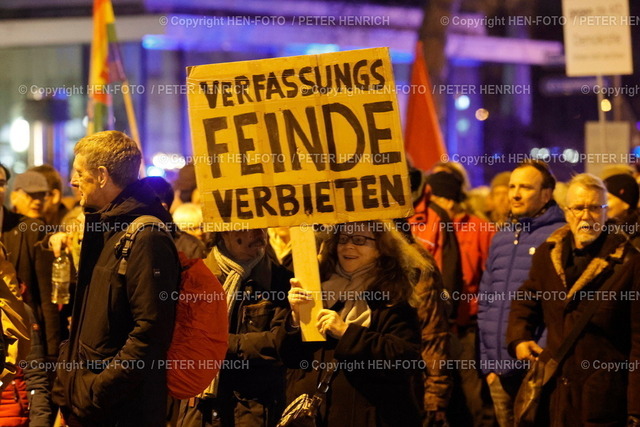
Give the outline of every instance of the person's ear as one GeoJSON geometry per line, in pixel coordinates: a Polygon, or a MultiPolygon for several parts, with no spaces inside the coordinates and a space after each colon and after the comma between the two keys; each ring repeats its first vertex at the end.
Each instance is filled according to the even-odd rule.
{"type": "Polygon", "coordinates": [[[542,199],[544,200],[545,204],[549,202],[552,199],[553,195],[553,190],[549,188],[544,188],[546,189],[542,189],[542,199]]]}
{"type": "Polygon", "coordinates": [[[97,181],[100,188],[104,188],[107,184],[110,179],[110,175],[106,167],[100,165],[97,169],[97,181]]]}

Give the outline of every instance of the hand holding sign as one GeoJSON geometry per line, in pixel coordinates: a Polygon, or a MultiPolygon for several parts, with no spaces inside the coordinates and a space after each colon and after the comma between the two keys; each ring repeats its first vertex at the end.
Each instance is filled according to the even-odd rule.
{"type": "MultiPolygon", "coordinates": [[[[303,232],[297,225],[324,224],[407,217],[413,210],[391,63],[387,47],[325,54],[195,66],[187,69],[188,102],[197,182],[202,197],[204,222],[224,230],[240,223],[242,229],[289,226],[296,277],[313,298],[313,303],[301,303],[303,292],[292,292],[305,341],[325,340],[315,325],[322,306],[314,233],[310,229],[303,232]]],[[[333,321],[323,329],[331,330],[337,323],[333,321]]]]}
{"type": "Polygon", "coordinates": [[[300,320],[300,313],[301,305],[306,304],[313,301],[313,297],[311,292],[303,289],[302,288],[299,280],[293,277],[290,281],[291,285],[291,289],[288,293],[288,300],[292,310],[292,318],[294,327],[298,327],[300,320]]]}

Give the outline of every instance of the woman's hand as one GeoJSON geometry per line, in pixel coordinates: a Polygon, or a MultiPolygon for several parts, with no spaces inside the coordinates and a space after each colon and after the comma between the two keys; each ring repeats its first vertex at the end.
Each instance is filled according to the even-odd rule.
{"type": "Polygon", "coordinates": [[[324,309],[319,312],[318,317],[318,321],[316,325],[320,332],[321,333],[326,336],[327,331],[331,335],[336,338],[341,338],[344,334],[348,326],[342,319],[338,313],[332,310],[324,309]]]}
{"type": "Polygon", "coordinates": [[[308,303],[313,300],[311,291],[308,291],[301,288],[301,285],[299,280],[295,278],[290,279],[291,287],[288,293],[288,300],[290,305],[292,309],[292,315],[293,325],[291,326],[298,327],[299,325],[299,321],[300,317],[299,312],[301,305],[308,303]]]}

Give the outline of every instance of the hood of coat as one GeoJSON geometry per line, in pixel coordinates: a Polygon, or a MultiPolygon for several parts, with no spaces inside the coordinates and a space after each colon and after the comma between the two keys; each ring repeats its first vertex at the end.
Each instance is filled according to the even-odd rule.
{"type": "Polygon", "coordinates": [[[97,212],[100,216],[100,220],[106,222],[130,222],[137,217],[144,215],[151,215],[155,216],[167,224],[172,223],[172,218],[170,214],[162,205],[159,199],[147,184],[137,181],[128,186],[109,204],[104,208],[97,212]]]}
{"type": "MultiPolygon", "coordinates": [[[[619,234],[608,234],[604,243],[598,254],[593,258],[586,268],[567,294],[567,300],[569,300],[578,292],[586,286],[606,268],[611,264],[622,262],[625,252],[626,237],[619,234]]],[[[567,287],[566,278],[562,258],[563,249],[566,242],[565,238],[571,231],[568,224],[553,232],[546,241],[551,244],[550,257],[555,270],[562,281],[565,288],[567,287]]]]}

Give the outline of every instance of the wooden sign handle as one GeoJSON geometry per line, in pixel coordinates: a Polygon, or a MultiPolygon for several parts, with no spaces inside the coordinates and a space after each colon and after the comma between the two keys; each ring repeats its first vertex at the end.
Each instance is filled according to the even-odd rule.
{"type": "Polygon", "coordinates": [[[290,228],[290,236],[291,242],[295,276],[300,282],[303,288],[313,292],[313,304],[302,304],[300,314],[300,322],[303,341],[325,341],[325,338],[316,327],[318,313],[323,307],[322,295],[316,244],[314,231],[312,227],[302,227],[296,226],[290,228]]]}

